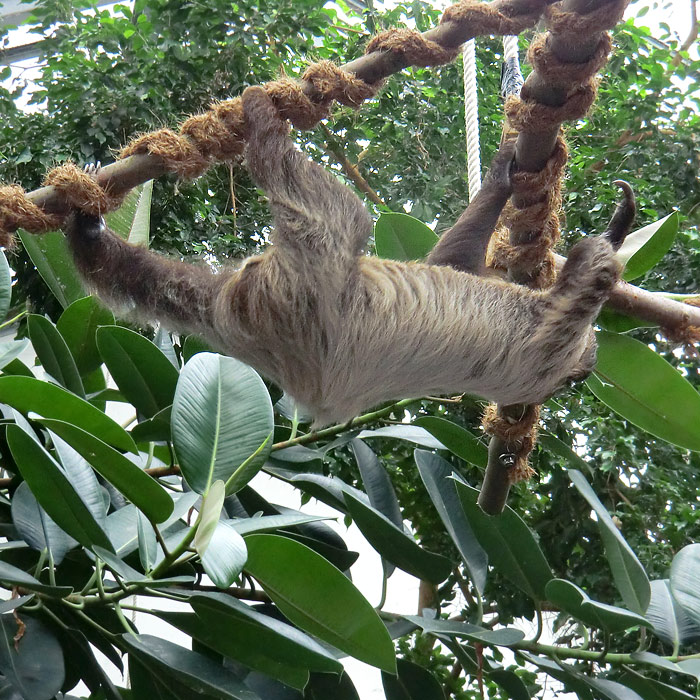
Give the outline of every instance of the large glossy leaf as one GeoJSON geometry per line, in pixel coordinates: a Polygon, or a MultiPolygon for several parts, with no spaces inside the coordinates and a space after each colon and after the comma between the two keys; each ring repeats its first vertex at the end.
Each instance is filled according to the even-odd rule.
{"type": "Polygon", "coordinates": [[[521,630],[514,628],[502,628],[494,630],[469,623],[455,620],[438,619],[419,616],[403,616],[408,620],[421,628],[426,632],[437,635],[468,639],[473,642],[498,646],[511,646],[523,640],[525,636],[521,630]]]}
{"type": "Polygon", "coordinates": [[[350,493],[357,499],[369,504],[369,499],[364,493],[347,484],[339,478],[310,473],[302,473],[291,478],[291,483],[318,500],[341,512],[346,512],[346,506],[344,498],[344,493],[350,493]]]}
{"type": "Polygon", "coordinates": [[[235,674],[204,655],[186,649],[163,639],[148,635],[136,635],[124,634],[121,639],[129,654],[134,656],[145,666],[158,676],[166,674],[192,690],[195,697],[198,695],[216,700],[261,700],[257,695],[245,687],[237,678],[235,674]]]}
{"type": "Polygon", "coordinates": [[[547,585],[545,591],[548,600],[562,611],[589,626],[604,629],[610,633],[620,632],[635,627],[651,627],[651,623],[640,615],[618,607],[601,603],[592,599],[578,586],[568,581],[561,579],[553,579],[547,585]]]}
{"type": "Polygon", "coordinates": [[[120,449],[136,453],[137,449],[133,440],[119,424],[91,404],[60,387],[34,378],[19,376],[0,376],[0,402],[5,403],[23,413],[33,412],[43,417],[68,422],[94,435],[99,435],[100,439],[120,449]]]}
{"type": "Polygon", "coordinates": [[[7,426],[7,438],[10,449],[21,474],[29,486],[40,505],[61,528],[84,546],[98,545],[111,551],[111,544],[107,536],[73,488],[61,468],[39,443],[19,427],[11,424],[7,426]]]}
{"type": "MultiPolygon", "coordinates": [[[[290,687],[303,690],[309,679],[309,671],[294,660],[287,662],[279,660],[276,656],[274,648],[261,647],[257,634],[262,628],[224,614],[220,615],[159,611],[159,617],[213,651],[278,680],[290,687]]],[[[264,641],[271,641],[262,629],[264,641]]]]}
{"type": "Polygon", "coordinates": [[[446,419],[433,416],[423,416],[415,420],[412,424],[425,428],[451,452],[465,461],[485,469],[488,459],[488,449],[478,438],[468,431],[455,423],[446,419]]]}
{"type": "Polygon", "coordinates": [[[445,700],[445,696],[440,684],[432,673],[426,669],[405,659],[397,659],[397,665],[398,675],[392,675],[382,672],[382,683],[386,700],[445,700]]]}
{"type": "Polygon", "coordinates": [[[145,183],[136,187],[131,190],[120,207],[115,211],[109,213],[105,216],[108,225],[112,230],[130,243],[147,247],[149,243],[151,202],[152,197],[153,181],[149,180],[145,183]]]}
{"type": "Polygon", "coordinates": [[[645,613],[649,603],[651,592],[648,578],[643,567],[612,520],[605,507],[600,501],[583,474],[577,470],[569,469],[568,473],[572,482],[579,492],[586,500],[596,513],[600,530],[606,553],[616,585],[627,607],[631,610],[641,615],[645,613]]]}
{"type": "Polygon", "coordinates": [[[3,321],[7,315],[11,304],[12,287],[11,272],[7,259],[4,252],[0,251],[0,321],[3,321]]]}
{"type": "MultiPolygon", "coordinates": [[[[23,351],[29,346],[29,340],[25,338],[22,340],[0,343],[0,369],[4,369],[19,357],[23,351]]],[[[28,376],[33,376],[30,370],[28,376]]],[[[13,374],[17,372],[9,372],[13,374]]]]}
{"type": "Polygon", "coordinates": [[[304,514],[293,515],[283,514],[278,515],[256,516],[255,517],[232,520],[228,521],[240,535],[246,535],[261,532],[269,532],[285,528],[292,528],[296,526],[329,519],[323,516],[308,516],[304,514]]]}
{"type": "Polygon", "coordinates": [[[247,571],[257,579],[273,601],[292,623],[354,657],[392,673],[395,669],[394,647],[387,630],[376,612],[349,580],[337,569],[311,549],[293,540],[275,535],[253,535],[246,538],[248,553],[247,571]]]}
{"type": "Polygon", "coordinates": [[[330,656],[327,651],[311,638],[295,628],[266,615],[261,614],[229,596],[214,593],[195,596],[190,601],[198,615],[178,613],[160,613],[161,617],[215,651],[299,689],[303,688],[309,677],[309,668],[334,673],[340,670],[340,663],[330,656]]]}
{"type": "Polygon", "coordinates": [[[638,693],[643,700],[696,700],[697,695],[691,695],[684,691],[661,682],[646,677],[633,671],[632,669],[629,669],[621,676],[620,681],[627,687],[638,693]]]}
{"type": "Polygon", "coordinates": [[[696,624],[689,616],[684,609],[673,597],[668,579],[650,581],[651,597],[646,613],[646,618],[650,621],[657,636],[676,650],[682,645],[700,639],[700,624],[696,624]]]}
{"type": "Polygon", "coordinates": [[[447,449],[444,445],[430,434],[426,429],[415,425],[402,424],[388,426],[371,430],[362,430],[357,437],[361,439],[365,439],[375,437],[394,438],[408,441],[430,449],[447,449]]]}
{"type": "Polygon", "coordinates": [[[228,521],[219,520],[216,524],[208,545],[201,557],[202,566],[209,577],[218,588],[227,589],[236,579],[242,571],[247,559],[247,552],[244,540],[228,521]]]}
{"type": "Polygon", "coordinates": [[[403,520],[398,500],[389,476],[374,452],[362,440],[353,439],[350,445],[356,460],[369,501],[372,507],[381,513],[399,529],[403,529],[403,520]]]}
{"type": "Polygon", "coordinates": [[[23,481],[13,495],[11,508],[12,520],[18,533],[27,544],[39,551],[46,549],[50,552],[54,564],[59,565],[67,552],[78,545],[77,541],[64,532],[50,517],[38,503],[27,483],[23,481]]]}
{"type": "Polygon", "coordinates": [[[65,669],[63,655],[60,644],[51,631],[41,621],[23,615],[24,630],[20,639],[16,642],[15,637],[18,633],[18,624],[12,615],[2,615],[0,619],[0,671],[24,700],[52,700],[61,688],[65,677],[65,669]]]}
{"type": "Polygon", "coordinates": [[[407,213],[381,212],[375,226],[375,244],[378,257],[404,261],[423,259],[432,249],[439,239],[437,235],[425,224],[407,213]]]}
{"type": "MultiPolygon", "coordinates": [[[[384,515],[392,523],[403,532],[404,527],[399,502],[388,474],[371,448],[361,440],[355,438],[349,443],[355,457],[365,489],[372,507],[384,515]]],[[[388,559],[382,557],[382,567],[386,578],[390,577],[395,569],[395,565],[388,559]]]]}
{"type": "Polygon", "coordinates": [[[203,497],[200,509],[200,514],[199,523],[192,545],[200,556],[206,551],[217,524],[221,517],[225,496],[225,486],[224,482],[220,480],[216,480],[212,484],[207,492],[203,497]]]}
{"type": "Polygon", "coordinates": [[[149,418],[172,404],[178,377],[178,371],[161,351],[150,340],[135,332],[121,326],[102,326],[97,330],[96,341],[100,354],[122,394],[132,403],[141,414],[149,418]]]}
{"type": "MultiPolygon", "coordinates": [[[[183,474],[190,487],[198,493],[205,493],[214,480],[219,479],[228,482],[242,465],[268,441],[273,429],[272,405],[266,387],[256,372],[237,360],[212,353],[201,353],[194,356],[185,366],[178,381],[172,412],[173,441],[183,474]]],[[[240,489],[266,460],[269,443],[268,448],[261,451],[254,460],[245,465],[245,479],[237,479],[235,486],[240,489]]],[[[227,483],[227,489],[230,494],[233,490],[227,483]]]]}
{"type": "Polygon", "coordinates": [[[628,235],[616,255],[617,259],[625,265],[622,276],[624,280],[631,281],[641,276],[651,269],[662,259],[673,243],[678,231],[679,220],[677,211],[672,213],[663,218],[647,225],[628,235]]]}
{"type": "Polygon", "coordinates": [[[672,562],[669,580],[671,592],[675,600],[696,625],[700,625],[700,544],[695,543],[685,546],[676,554],[672,562]]]}
{"type": "Polygon", "coordinates": [[[79,453],[97,471],[154,522],[162,522],[168,518],[173,510],[173,501],[167,491],[154,479],[129,460],[124,455],[93,435],[70,423],[64,421],[49,419],[41,419],[40,422],[57,434],[79,453]]]}
{"type": "Polygon", "coordinates": [[[86,296],[86,292],[77,273],[64,236],[59,232],[53,232],[41,235],[33,235],[20,230],[18,234],[26,251],[40,274],[63,308],[67,308],[71,303],[86,296]]]}
{"type": "Polygon", "coordinates": [[[367,505],[348,492],[344,496],[349,513],[367,540],[382,557],[421,580],[425,580],[437,584],[443,581],[450,573],[452,566],[450,561],[445,556],[429,552],[418,545],[413,538],[400,529],[380,512],[367,505]]]}
{"type": "Polygon", "coordinates": [[[414,450],[414,456],[421,477],[441,519],[461,556],[470,575],[471,580],[478,591],[483,592],[486,583],[488,560],[486,553],[477,540],[465,515],[457,492],[454,480],[450,478],[453,472],[451,465],[438,455],[422,450],[414,450]]]}
{"type": "Polygon", "coordinates": [[[545,600],[545,586],[553,578],[551,570],[533,533],[524,522],[509,506],[502,513],[495,516],[490,516],[483,512],[477,503],[478,491],[459,481],[455,482],[464,512],[476,537],[488,556],[491,564],[528,595],[537,600],[545,600]]]}
{"type": "Polygon", "coordinates": [[[104,490],[98,481],[94,470],[83,457],[66,442],[56,434],[49,431],[50,436],[60,463],[71,484],[93,515],[96,520],[101,526],[105,524],[108,506],[105,502],[104,490]]]}
{"type": "Polygon", "coordinates": [[[598,359],[595,373],[585,381],[596,396],[612,409],[634,424],[653,435],[673,444],[692,450],[700,451],[700,395],[692,385],[666,361],[641,342],[627,336],[601,331],[596,334],[598,341],[598,359]]]}
{"type": "Polygon", "coordinates": [[[84,297],[70,304],[60,316],[56,325],[58,330],[66,342],[69,348],[81,375],[86,375],[96,370],[102,363],[96,344],[96,331],[100,325],[114,325],[114,317],[112,313],[101,305],[95,297],[84,297]]]}
{"type": "Polygon", "coordinates": [[[45,371],[64,388],[79,396],[84,397],[85,393],[82,381],[74,359],[64,339],[55,326],[47,318],[32,313],[27,319],[27,329],[34,349],[45,371]]]}

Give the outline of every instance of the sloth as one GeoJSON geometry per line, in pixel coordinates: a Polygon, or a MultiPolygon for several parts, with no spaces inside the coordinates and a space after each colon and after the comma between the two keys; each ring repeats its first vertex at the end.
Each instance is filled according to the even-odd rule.
{"type": "Polygon", "coordinates": [[[263,88],[251,87],[242,94],[247,133],[246,163],[255,182],[266,192],[275,221],[270,244],[263,254],[247,258],[238,268],[217,271],[169,259],[123,241],[97,217],[75,209],[65,230],[77,268],[88,286],[110,306],[145,320],[157,320],[172,329],[202,335],[214,348],[252,366],[289,393],[318,426],[347,421],[364,410],[388,400],[466,392],[503,404],[542,403],[567,381],[585,378],[594,368],[596,345],[591,326],[619,277],[620,266],[613,256],[631,227],[635,202],[629,186],[605,234],[580,240],[573,248],[553,287],[539,292],[485,274],[485,250],[510,193],[515,144],[507,141],[495,156],[482,188],[453,227],[443,235],[425,262],[400,262],[368,256],[364,250],[372,230],[371,217],[357,196],[335,177],[305,157],[288,137],[288,128],[263,88]]]}

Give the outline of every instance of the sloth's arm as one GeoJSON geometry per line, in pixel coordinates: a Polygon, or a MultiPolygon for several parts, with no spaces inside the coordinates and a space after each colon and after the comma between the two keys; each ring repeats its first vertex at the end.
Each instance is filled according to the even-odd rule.
{"type": "Polygon", "coordinates": [[[512,191],[510,171],[515,151],[515,140],[505,142],[494,157],[481,189],[462,214],[452,228],[445,232],[427,258],[427,263],[450,266],[456,269],[477,274],[484,274],[487,247],[500,215],[512,191]]]}
{"type": "Polygon", "coordinates": [[[75,210],[68,219],[66,234],[75,263],[82,277],[109,305],[118,307],[144,320],[163,320],[176,329],[202,333],[212,328],[214,300],[227,280],[228,275],[216,275],[206,268],[169,259],[124,241],[106,227],[101,218],[75,210]]]}

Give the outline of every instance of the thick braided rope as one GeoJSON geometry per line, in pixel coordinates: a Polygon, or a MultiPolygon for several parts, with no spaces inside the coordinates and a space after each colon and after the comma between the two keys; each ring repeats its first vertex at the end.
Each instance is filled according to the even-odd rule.
{"type": "MultiPolygon", "coordinates": [[[[246,128],[240,97],[213,104],[205,113],[191,117],[182,124],[178,133],[168,129],[163,129],[137,137],[120,152],[120,159],[137,154],[151,154],[159,158],[165,170],[184,178],[200,177],[215,161],[231,161],[242,156],[246,134],[246,128]]],[[[354,108],[371,97],[381,88],[381,81],[369,84],[329,61],[320,61],[309,66],[299,81],[283,77],[264,85],[283,118],[289,119],[296,128],[308,129],[327,116],[334,101],[354,108]]],[[[531,7],[522,13],[522,4],[500,10],[478,0],[461,0],[443,13],[441,24],[447,23],[473,36],[496,33],[516,34],[536,23],[542,11],[543,0],[531,0],[531,7]]],[[[378,51],[400,55],[409,64],[421,66],[438,65],[452,61],[459,52],[459,48],[446,48],[413,30],[397,29],[379,34],[369,42],[366,53],[378,51]]],[[[45,213],[31,201],[19,186],[0,186],[0,244],[9,245],[13,231],[23,228],[32,233],[40,233],[55,229],[61,225],[63,218],[45,213]]],[[[106,212],[117,205],[117,200],[94,190],[94,200],[83,199],[89,194],[76,168],[62,166],[51,173],[52,182],[75,176],[86,210],[106,212]]]]}
{"type": "MultiPolygon", "coordinates": [[[[554,85],[567,85],[565,103],[557,107],[542,104],[530,98],[525,89],[520,97],[511,96],[506,100],[505,110],[509,123],[519,132],[535,133],[549,131],[564,122],[583,118],[594,102],[597,90],[597,74],[605,64],[612,45],[610,35],[603,31],[613,26],[621,19],[628,0],[615,0],[585,15],[563,11],[554,5],[544,10],[549,32],[534,39],[528,52],[528,60],[544,81],[554,85]],[[591,59],[582,63],[562,63],[550,49],[551,33],[573,38],[603,32],[591,59]]],[[[567,148],[561,133],[553,153],[544,169],[540,173],[518,172],[514,178],[514,194],[504,213],[503,222],[511,234],[502,229],[493,239],[489,252],[489,263],[492,267],[507,269],[516,277],[527,277],[531,286],[542,288],[550,286],[554,278],[552,249],[560,237],[561,184],[567,157],[567,148]],[[512,246],[510,240],[518,241],[520,245],[512,246]]]]}
{"type": "MultiPolygon", "coordinates": [[[[603,31],[620,21],[628,0],[616,0],[586,15],[564,12],[553,5],[546,9],[545,16],[550,33],[535,37],[528,50],[528,60],[544,81],[550,84],[567,86],[566,99],[560,107],[554,107],[529,99],[525,90],[518,96],[512,95],[507,98],[505,110],[509,125],[519,132],[537,133],[550,131],[564,122],[583,118],[594,102],[597,90],[597,74],[605,64],[612,45],[610,35],[603,31]],[[552,32],[564,37],[580,38],[602,32],[601,38],[590,59],[582,63],[565,63],[560,61],[550,48],[552,32]]],[[[560,216],[562,200],[562,181],[568,154],[566,143],[560,130],[554,150],[544,168],[538,172],[519,171],[513,175],[513,196],[504,211],[501,221],[503,226],[490,242],[487,261],[490,266],[507,270],[516,278],[528,278],[530,287],[545,288],[553,283],[555,275],[553,249],[560,237],[560,216]]],[[[532,475],[528,457],[536,442],[540,410],[538,406],[510,407],[511,411],[525,411],[519,415],[509,415],[509,408],[489,405],[484,413],[482,425],[486,433],[499,438],[512,449],[516,460],[514,467],[508,471],[509,482],[515,483],[532,475]]]]}

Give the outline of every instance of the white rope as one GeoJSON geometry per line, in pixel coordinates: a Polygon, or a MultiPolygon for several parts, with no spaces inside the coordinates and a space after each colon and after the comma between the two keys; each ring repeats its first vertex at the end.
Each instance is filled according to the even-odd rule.
{"type": "Polygon", "coordinates": [[[481,187],[481,170],[478,113],[475,42],[473,38],[465,44],[463,52],[463,62],[466,134],[468,184],[469,190],[469,200],[472,201],[481,187]]]}
{"type": "Polygon", "coordinates": [[[518,37],[516,36],[509,35],[503,37],[504,57],[504,61],[508,61],[510,59],[519,59],[518,50],[518,37]]]}

